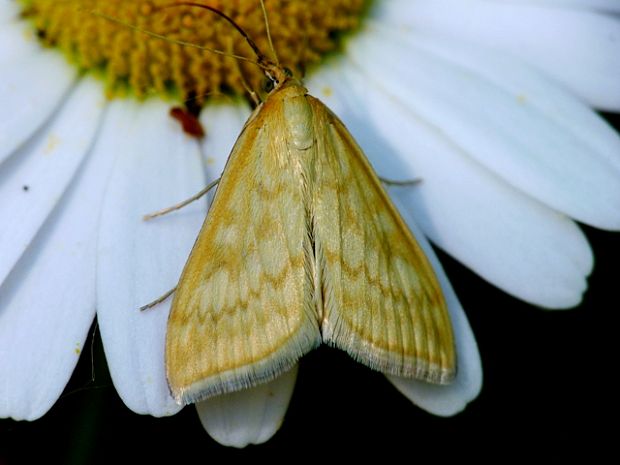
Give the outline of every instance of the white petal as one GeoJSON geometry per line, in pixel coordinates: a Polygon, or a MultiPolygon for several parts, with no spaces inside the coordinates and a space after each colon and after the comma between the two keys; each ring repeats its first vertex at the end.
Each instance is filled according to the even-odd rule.
{"type": "Polygon", "coordinates": [[[50,213],[58,204],[91,146],[97,130],[103,106],[103,95],[100,84],[92,79],[84,79],[71,94],[55,118],[45,130],[39,133],[36,139],[15,154],[14,158],[1,166],[0,173],[0,247],[0,281],[1,283],[31,242],[50,213]]]}
{"type": "Polygon", "coordinates": [[[610,110],[620,110],[620,87],[617,83],[617,77],[620,73],[620,19],[613,16],[582,10],[539,5],[473,0],[466,2],[459,0],[395,0],[379,3],[375,16],[419,32],[451,38],[477,46],[490,46],[520,58],[540,68],[594,106],[610,110]]]}
{"type": "Polygon", "coordinates": [[[16,22],[3,25],[0,31],[0,64],[3,70],[12,65],[10,61],[18,61],[20,57],[26,56],[41,49],[36,40],[32,27],[22,22],[16,22]]]}
{"type": "Polygon", "coordinates": [[[206,137],[202,149],[207,165],[209,182],[220,177],[232,148],[250,114],[250,110],[246,103],[238,102],[232,103],[226,102],[224,103],[215,103],[206,106],[201,113],[200,120],[206,131],[206,137]]]}
{"type": "Polygon", "coordinates": [[[0,23],[15,21],[18,17],[19,13],[19,7],[16,2],[7,0],[0,0],[0,23]]]}
{"type": "Polygon", "coordinates": [[[397,97],[378,90],[376,85],[350,67],[343,66],[315,76],[309,83],[343,120],[356,138],[381,176],[396,179],[422,179],[419,185],[392,190],[392,195],[401,198],[403,205],[410,205],[416,222],[432,241],[496,286],[526,301],[549,308],[563,308],[577,305],[586,286],[585,277],[592,268],[592,255],[586,239],[573,222],[515,190],[473,161],[438,129],[429,125],[409,108],[401,105],[397,97]]]}
{"type": "Polygon", "coordinates": [[[106,173],[110,170],[113,159],[108,153],[100,152],[87,158],[71,186],[63,196],[60,204],[49,217],[31,245],[0,289],[0,417],[33,420],[45,414],[61,394],[76,364],[95,313],[95,287],[96,237],[101,202],[105,188],[106,173]]]}
{"type": "MultiPolygon", "coordinates": [[[[482,75],[477,70],[443,58],[383,29],[375,28],[371,40],[363,37],[351,42],[349,49],[352,60],[376,81],[456,142],[481,163],[520,189],[546,204],[583,222],[599,227],[614,229],[620,228],[620,141],[620,136],[578,102],[547,84],[534,73],[525,71],[508,80],[512,85],[502,82],[501,72],[494,72],[492,79],[482,75]],[[414,65],[400,62],[385,52],[386,47],[397,56],[407,53],[414,65]],[[386,76],[384,70],[389,68],[392,73],[386,76]],[[556,116],[557,111],[563,111],[563,116],[556,116]]],[[[496,65],[506,65],[506,73],[524,69],[498,57],[496,65]]],[[[492,59],[490,55],[476,54],[479,61],[483,55],[492,59]]]]}
{"type": "Polygon", "coordinates": [[[550,81],[528,66],[501,54],[482,47],[472,48],[463,46],[453,41],[408,34],[410,40],[422,49],[438,55],[442,58],[478,75],[484,80],[515,96],[520,105],[529,104],[556,124],[559,130],[567,131],[574,140],[590,156],[602,159],[599,163],[608,163],[611,170],[620,171],[620,135],[600,116],[555,83],[550,81]]]}
{"type": "Polygon", "coordinates": [[[47,51],[42,51],[29,54],[16,60],[10,60],[2,65],[2,74],[0,78],[0,106],[3,110],[3,114],[0,120],[0,163],[9,156],[13,151],[24,143],[49,117],[62,99],[66,94],[76,75],[75,70],[69,66],[61,55],[55,52],[47,51]]]}
{"type": "Polygon", "coordinates": [[[434,268],[441,285],[449,310],[454,331],[457,357],[457,375],[454,381],[449,385],[441,386],[415,380],[389,376],[388,379],[408,398],[417,405],[426,410],[437,415],[448,416],[453,415],[463,410],[470,401],[476,398],[482,386],[482,367],[476,341],[464,311],[448,279],[430,245],[420,230],[413,221],[408,211],[408,205],[402,204],[397,198],[396,203],[408,225],[426,254],[434,268]]]}
{"type": "Polygon", "coordinates": [[[204,428],[215,440],[224,445],[240,448],[245,447],[250,444],[260,444],[266,442],[275,434],[282,424],[294,387],[297,374],[297,366],[273,381],[248,389],[212,398],[195,405],[204,428]]]}
{"type": "Polygon", "coordinates": [[[110,178],[102,213],[98,249],[97,302],[98,317],[106,355],[114,384],[124,402],[134,411],[159,416],[174,414],[180,409],[170,396],[165,378],[164,361],[164,339],[170,301],[141,313],[138,308],[157,298],[175,286],[205,215],[205,200],[196,202],[179,211],[147,222],[142,219],[143,215],[177,203],[188,198],[204,187],[204,173],[197,141],[182,132],[177,122],[169,116],[167,105],[154,99],[143,103],[116,101],[112,103],[97,149],[117,158],[110,178]]]}
{"type": "MultiPolygon", "coordinates": [[[[616,0],[524,0],[520,2],[522,3],[542,4],[563,7],[574,7],[586,9],[620,13],[620,3],[616,0]]],[[[499,0],[500,2],[505,0],[499,0]]]]}

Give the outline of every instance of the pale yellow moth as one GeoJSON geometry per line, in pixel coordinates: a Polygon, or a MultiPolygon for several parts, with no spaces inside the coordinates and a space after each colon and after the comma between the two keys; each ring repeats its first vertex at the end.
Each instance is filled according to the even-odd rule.
{"type": "Polygon", "coordinates": [[[353,358],[380,372],[443,384],[452,381],[456,368],[453,333],[444,297],[431,265],[399,214],[359,146],[342,123],[320,100],[308,94],[306,87],[277,64],[266,59],[242,30],[241,32],[258,55],[258,62],[275,87],[249,117],[231,152],[207,216],[178,283],[168,322],[165,351],[167,379],[173,397],[180,403],[189,404],[214,395],[240,390],[272,379],[289,369],[305,354],[323,342],[347,351],[353,358]]]}

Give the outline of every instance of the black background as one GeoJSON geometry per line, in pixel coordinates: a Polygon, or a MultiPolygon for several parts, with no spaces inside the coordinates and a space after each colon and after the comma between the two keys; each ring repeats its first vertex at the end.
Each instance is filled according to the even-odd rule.
{"type": "MultiPolygon", "coordinates": [[[[109,378],[98,334],[93,341],[94,354],[86,349],[64,395],[44,418],[34,422],[0,421],[0,465],[30,463],[37,459],[50,463],[105,463],[134,460],[156,463],[163,461],[209,463],[219,459],[238,458],[300,460],[327,460],[341,456],[349,458],[398,457],[406,461],[484,458],[504,460],[516,457],[557,459],[585,451],[591,460],[612,446],[617,435],[617,386],[614,380],[618,339],[614,316],[619,309],[617,291],[619,286],[620,234],[584,227],[597,259],[583,303],[570,311],[544,311],[507,296],[444,254],[438,254],[465,309],[478,342],[484,368],[484,384],[480,396],[460,415],[447,419],[432,416],[413,405],[378,374],[356,363],[339,351],[322,348],[303,358],[295,392],[281,431],[266,444],[238,450],[220,446],[205,433],[192,406],[173,417],[159,419],[135,414],[126,408],[117,395],[109,378]]],[[[618,115],[607,118],[620,129],[618,115]]]]}

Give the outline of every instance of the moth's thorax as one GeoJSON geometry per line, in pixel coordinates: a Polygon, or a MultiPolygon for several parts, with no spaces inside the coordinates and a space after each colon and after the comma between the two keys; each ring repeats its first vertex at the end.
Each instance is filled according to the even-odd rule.
{"type": "Polygon", "coordinates": [[[286,96],[303,95],[307,95],[308,91],[300,80],[287,74],[283,72],[278,76],[279,81],[276,85],[272,93],[270,93],[268,99],[279,94],[286,96]],[[282,92],[286,92],[283,95],[282,92]]]}
{"type": "Polygon", "coordinates": [[[286,134],[289,147],[293,150],[306,150],[313,146],[314,140],[313,117],[312,108],[307,98],[307,89],[296,79],[290,78],[285,81],[275,90],[270,94],[267,102],[272,101],[279,106],[283,117],[281,123],[286,134]]]}

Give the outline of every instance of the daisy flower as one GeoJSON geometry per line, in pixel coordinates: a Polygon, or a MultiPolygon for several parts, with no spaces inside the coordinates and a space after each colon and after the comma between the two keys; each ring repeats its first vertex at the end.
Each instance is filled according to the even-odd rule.
{"type": "MultiPolygon", "coordinates": [[[[158,221],[144,222],[141,216],[189,197],[218,176],[251,108],[245,99],[222,96],[245,95],[244,79],[252,89],[260,88],[261,73],[250,64],[151,37],[92,14],[94,10],[173,39],[252,56],[237,31],[204,11],[183,7],[153,13],[153,6],[169,2],[21,1],[0,0],[0,97],[3,109],[0,130],[0,416],[30,421],[42,417],[60,396],[76,364],[96,313],[114,386],[127,406],[137,413],[168,417],[181,409],[169,395],[164,373],[164,338],[169,301],[146,313],[136,310],[175,285],[204,217],[207,202],[197,203],[158,221]],[[189,135],[169,113],[170,107],[185,103],[185,115],[197,112],[207,135],[203,140],[189,135]]],[[[447,299],[455,332],[459,370],[455,383],[442,387],[388,376],[399,391],[421,408],[441,416],[455,415],[479,394],[483,376],[476,342],[458,300],[425,237],[499,289],[526,302],[549,309],[571,308],[580,303],[594,262],[590,246],[577,222],[607,230],[620,230],[620,136],[592,110],[620,111],[620,6],[613,0],[544,0],[534,1],[432,0],[318,1],[310,8],[303,2],[267,1],[271,31],[280,60],[295,69],[310,69],[305,81],[311,93],[324,101],[347,125],[382,178],[422,180],[416,187],[390,187],[390,192],[435,267],[447,299]]],[[[296,369],[272,382],[196,404],[204,428],[220,443],[239,447],[268,440],[281,425],[296,379],[296,369]]],[[[263,50],[269,50],[262,13],[258,1],[209,2],[235,18],[263,50]]]]}

